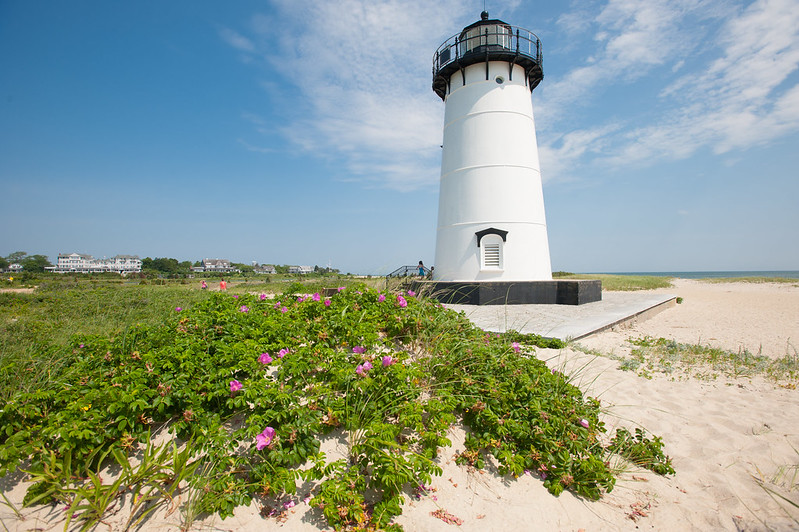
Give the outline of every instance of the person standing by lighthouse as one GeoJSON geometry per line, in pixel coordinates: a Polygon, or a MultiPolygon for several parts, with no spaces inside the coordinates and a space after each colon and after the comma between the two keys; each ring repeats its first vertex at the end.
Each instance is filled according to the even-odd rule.
{"type": "Polygon", "coordinates": [[[541,42],[532,32],[489,17],[484,10],[479,21],[467,27],[441,45],[434,56],[433,89],[445,103],[445,113],[435,260],[434,281],[473,282],[539,281],[552,279],[541,178],[531,97],[532,90],[543,80],[541,42]]]}

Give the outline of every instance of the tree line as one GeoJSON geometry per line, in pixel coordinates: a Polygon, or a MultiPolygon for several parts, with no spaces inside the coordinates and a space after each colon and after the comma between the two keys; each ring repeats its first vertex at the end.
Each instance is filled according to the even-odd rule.
{"type": "Polygon", "coordinates": [[[45,267],[53,266],[52,265],[46,256],[39,254],[29,255],[23,251],[17,251],[5,257],[0,257],[0,270],[5,270],[12,264],[20,264],[26,272],[40,273],[45,272],[45,267]]]}
{"type": "MultiPolygon", "coordinates": [[[[152,258],[148,257],[142,259],[142,273],[152,272],[172,276],[188,275],[192,273],[192,268],[202,266],[202,261],[179,261],[175,258],[161,257],[152,258]]],[[[53,265],[46,256],[39,254],[29,255],[23,251],[17,251],[5,257],[0,257],[0,270],[5,270],[12,264],[20,264],[25,272],[34,273],[44,273],[46,267],[52,267],[53,265]]],[[[241,263],[231,263],[231,267],[243,273],[250,273],[254,272],[254,266],[241,263]]],[[[338,269],[317,266],[314,267],[314,273],[324,274],[329,273],[340,273],[338,269]]],[[[275,265],[276,274],[288,274],[290,265],[275,265]]]]}

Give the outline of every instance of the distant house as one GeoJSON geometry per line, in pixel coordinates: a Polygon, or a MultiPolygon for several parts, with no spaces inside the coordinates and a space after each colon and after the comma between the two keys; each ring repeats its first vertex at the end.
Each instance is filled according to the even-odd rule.
{"type": "Polygon", "coordinates": [[[11,273],[18,273],[22,271],[23,270],[23,266],[22,265],[17,263],[13,263],[8,266],[7,271],[11,273]]]}
{"type": "Polygon", "coordinates": [[[98,262],[105,267],[105,271],[114,272],[122,274],[137,272],[140,272],[142,267],[142,262],[137,255],[118,255],[107,259],[102,259],[98,262]]]}
{"type": "Polygon", "coordinates": [[[313,268],[310,266],[306,266],[289,266],[289,274],[308,274],[313,273],[313,268]]]}
{"type": "Polygon", "coordinates": [[[201,266],[192,267],[192,270],[197,273],[235,273],[240,272],[240,270],[232,266],[231,262],[226,259],[209,259],[207,258],[202,260],[201,266]]]}
{"type": "Polygon", "coordinates": [[[253,268],[253,272],[257,274],[275,274],[277,273],[276,269],[274,265],[258,265],[256,264],[253,268]]]}
{"type": "Polygon", "coordinates": [[[96,259],[89,254],[69,253],[64,254],[59,253],[56,266],[46,268],[56,273],[92,273],[113,272],[122,274],[141,272],[142,262],[137,255],[118,255],[110,258],[96,259]]]}
{"type": "Polygon", "coordinates": [[[231,265],[230,261],[226,259],[209,259],[207,258],[202,260],[202,272],[221,272],[223,273],[236,271],[231,265]]]}

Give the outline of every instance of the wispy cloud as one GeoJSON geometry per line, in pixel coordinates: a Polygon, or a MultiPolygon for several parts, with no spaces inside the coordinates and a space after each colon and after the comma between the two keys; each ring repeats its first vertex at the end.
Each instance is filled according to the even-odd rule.
{"type": "MultiPolygon", "coordinates": [[[[795,75],[799,66],[799,3],[795,0],[759,0],[747,6],[734,9],[728,3],[712,4],[695,1],[673,2],[641,2],[634,0],[611,0],[597,17],[596,40],[603,45],[579,67],[560,80],[544,101],[546,123],[556,132],[560,124],[566,123],[574,106],[601,105],[601,91],[622,88],[647,74],[666,69],[682,74],[662,90],[651,95],[651,108],[646,116],[614,116],[613,127],[597,124],[579,127],[565,135],[552,136],[583,138],[589,145],[571,153],[572,168],[592,164],[614,167],[645,166],[659,161],[685,158],[703,148],[722,153],[766,143],[776,138],[799,130],[799,88],[795,75]],[[690,70],[684,67],[684,58],[692,63],[690,70]],[[604,130],[605,134],[596,137],[595,132],[604,130]]],[[[542,150],[542,162],[556,171],[556,178],[568,179],[568,173],[558,174],[564,167],[546,156],[560,156],[564,150],[546,146],[542,150]]],[[[579,23],[568,19],[564,23],[573,25],[579,23]]]]}
{"type": "MultiPolygon", "coordinates": [[[[547,180],[571,180],[591,167],[615,168],[646,165],[689,157],[701,149],[721,153],[765,143],[799,129],[799,91],[796,73],[799,60],[799,0],[757,0],[747,5],[741,0],[609,0],[603,3],[579,4],[556,20],[558,29],[577,43],[564,45],[570,57],[581,56],[569,70],[548,79],[537,92],[536,110],[543,174],[547,180]],[[636,102],[617,104],[621,94],[636,102]]],[[[407,190],[436,186],[439,172],[443,104],[430,91],[431,52],[445,39],[475,18],[466,0],[444,0],[440,2],[346,0],[340,3],[274,0],[269,14],[255,14],[246,27],[220,30],[220,37],[254,63],[269,69],[262,84],[283,118],[267,125],[247,118],[256,132],[284,137],[299,150],[342,164],[340,179],[358,180],[370,186],[407,190]]],[[[506,1],[493,9],[492,15],[513,19],[518,0],[506,1]]],[[[243,145],[250,150],[262,143],[251,139],[243,145]]]]}
{"type": "Polygon", "coordinates": [[[233,32],[222,37],[235,48],[244,50],[247,43],[253,44],[255,53],[288,83],[282,88],[302,95],[302,103],[294,109],[284,109],[287,119],[278,129],[299,148],[324,157],[328,155],[344,162],[347,178],[360,180],[371,186],[383,186],[400,190],[412,190],[438,184],[443,105],[432,92],[430,74],[433,50],[461,26],[453,27],[452,13],[470,13],[462,0],[445,0],[441,2],[348,0],[341,2],[296,2],[292,0],[275,0],[273,13],[253,15],[245,40],[233,32]]]}
{"type": "Polygon", "coordinates": [[[243,52],[255,52],[255,47],[253,42],[244,36],[233,30],[228,28],[221,28],[218,33],[222,39],[231,46],[243,52]]]}

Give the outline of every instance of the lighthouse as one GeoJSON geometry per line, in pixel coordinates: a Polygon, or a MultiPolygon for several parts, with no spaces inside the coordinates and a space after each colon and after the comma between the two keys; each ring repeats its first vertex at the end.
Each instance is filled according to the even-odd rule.
{"type": "MultiPolygon", "coordinates": [[[[572,288],[552,278],[542,186],[531,95],[543,78],[541,41],[532,32],[489,17],[483,10],[480,20],[468,26],[442,44],[435,53],[433,63],[433,90],[445,104],[438,218],[436,236],[435,265],[432,288],[440,299],[477,304],[508,303],[581,303],[580,298],[563,296],[572,288]]],[[[595,294],[587,298],[595,300],[600,297],[595,294]]]]}

